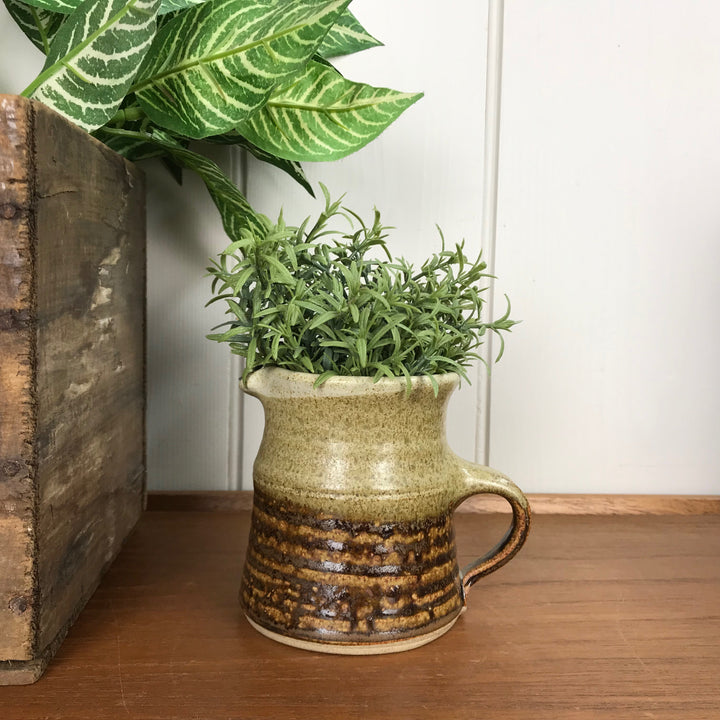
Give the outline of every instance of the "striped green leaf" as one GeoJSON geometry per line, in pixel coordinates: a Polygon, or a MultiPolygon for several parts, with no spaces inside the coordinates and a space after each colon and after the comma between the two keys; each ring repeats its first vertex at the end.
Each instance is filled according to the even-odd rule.
{"type": "Polygon", "coordinates": [[[164,14],[181,10],[205,3],[208,0],[162,0],[159,13],[164,14]]]}
{"type": "Polygon", "coordinates": [[[125,136],[121,134],[116,134],[104,128],[100,128],[92,135],[119,154],[134,162],[141,160],[157,157],[164,155],[167,151],[141,139],[125,136]]]}
{"type": "Polygon", "coordinates": [[[328,31],[347,6],[349,0],[212,0],[184,11],[161,28],[132,89],[148,117],[157,124],[193,138],[201,138],[229,131],[264,105],[272,89],[298,71],[315,52],[328,31]]]}
{"type": "Polygon", "coordinates": [[[43,71],[23,93],[44,103],[86,130],[91,131],[101,126],[111,118],[124,98],[155,33],[157,11],[161,0],[85,0],[65,21],[52,42],[43,71]]]}
{"type": "Polygon", "coordinates": [[[338,159],[358,150],[376,137],[406,109],[422,97],[422,93],[410,94],[353,82],[344,78],[334,68],[311,60],[306,67],[304,73],[288,85],[274,92],[263,109],[247,121],[238,126],[238,131],[251,142],[264,150],[280,157],[297,161],[324,161],[338,159]]]}
{"type": "Polygon", "coordinates": [[[246,199],[234,184],[230,181],[216,164],[204,156],[189,150],[169,145],[165,145],[166,153],[179,164],[197,173],[205,184],[214,202],[220,213],[224,229],[228,236],[234,241],[240,240],[245,232],[258,236],[264,236],[268,229],[262,217],[254,212],[246,199]]]}
{"type": "Polygon", "coordinates": [[[250,153],[257,159],[280,169],[291,177],[303,187],[311,196],[315,196],[314,192],[303,170],[301,165],[297,162],[277,157],[255,146],[242,136],[235,132],[209,137],[206,141],[216,144],[233,145],[246,150],[250,153]]]}
{"type": "MultiPolygon", "coordinates": [[[[63,14],[69,14],[79,7],[83,0],[25,0],[25,4],[40,9],[63,14]]],[[[181,10],[207,2],[207,0],[162,0],[158,14],[164,14],[181,10]]]]}
{"type": "Polygon", "coordinates": [[[168,156],[168,143],[184,150],[184,145],[166,135],[156,128],[146,132],[132,131],[107,126],[103,126],[92,133],[92,135],[119,154],[134,162],[151,158],[168,156]]]}
{"type": "Polygon", "coordinates": [[[325,58],[331,58],[354,53],[366,49],[382,45],[382,43],[367,32],[351,12],[347,10],[340,17],[328,33],[318,51],[319,55],[325,58]]]}
{"type": "Polygon", "coordinates": [[[9,13],[23,32],[34,45],[45,54],[48,53],[50,44],[65,19],[65,15],[39,8],[17,0],[3,0],[9,13]]]}
{"type": "Polygon", "coordinates": [[[82,0],[24,0],[25,4],[36,8],[67,15],[73,12],[82,2],[82,0]]]}

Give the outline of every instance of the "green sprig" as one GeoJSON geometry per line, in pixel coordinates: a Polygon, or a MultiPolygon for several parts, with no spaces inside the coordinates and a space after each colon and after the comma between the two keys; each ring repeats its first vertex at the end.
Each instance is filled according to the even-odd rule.
{"type": "Polygon", "coordinates": [[[489,322],[482,318],[484,303],[482,281],[490,277],[480,256],[473,262],[465,255],[463,242],[449,250],[440,231],[441,251],[430,256],[418,270],[404,258],[394,259],[386,244],[387,231],[376,209],[372,223],[366,225],[358,215],[332,200],[323,185],[326,207],[311,228],[309,218],[299,227],[286,226],[281,216],[276,225],[262,217],[264,232],[243,231],[241,239],[231,244],[208,269],[213,278],[211,302],[225,301],[230,320],[217,327],[225,330],[208,335],[213,341],[228,342],[232,351],[246,359],[243,379],[259,367],[271,365],[318,375],[318,384],[335,375],[383,377],[406,377],[455,372],[469,382],[465,369],[479,356],[476,351],[488,330],[497,334],[502,342],[498,361],[504,349],[503,333],[517,323],[510,319],[510,302],[503,317],[489,322]],[[350,231],[333,229],[331,220],[342,219],[350,231]],[[381,261],[372,256],[379,250],[386,256],[381,261]]]}

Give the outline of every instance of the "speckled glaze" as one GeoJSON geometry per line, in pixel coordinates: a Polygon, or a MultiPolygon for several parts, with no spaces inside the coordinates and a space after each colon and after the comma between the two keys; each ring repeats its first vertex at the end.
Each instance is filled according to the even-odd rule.
{"type": "Polygon", "coordinates": [[[308,649],[347,654],[375,654],[409,649],[437,638],[452,626],[464,606],[466,589],[478,579],[505,564],[521,547],[529,531],[530,511],[525,496],[508,478],[491,469],[461,460],[449,449],[445,437],[445,415],[448,399],[458,384],[457,374],[435,376],[440,389],[436,398],[430,379],[417,377],[408,395],[404,378],[384,379],[374,384],[370,378],[335,377],[315,389],[316,376],[267,367],[250,375],[243,389],[261,400],[265,410],[265,433],[254,467],[255,498],[248,551],[241,587],[241,599],[248,621],[263,634],[281,642],[308,649]],[[495,493],[504,496],[513,508],[513,525],[496,548],[460,572],[456,558],[452,512],[461,501],[476,493],[495,493]]]}

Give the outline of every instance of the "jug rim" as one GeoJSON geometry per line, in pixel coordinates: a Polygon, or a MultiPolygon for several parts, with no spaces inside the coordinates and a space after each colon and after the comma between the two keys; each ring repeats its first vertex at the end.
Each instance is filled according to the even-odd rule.
{"type": "MultiPolygon", "coordinates": [[[[405,376],[383,377],[376,381],[370,376],[335,375],[325,380],[322,385],[315,387],[315,383],[320,376],[316,374],[289,370],[275,366],[265,366],[252,372],[245,380],[240,382],[241,389],[251,395],[259,397],[281,398],[312,397],[344,397],[360,395],[392,395],[406,392],[407,382],[405,376]]],[[[460,377],[456,372],[432,375],[441,392],[453,390],[459,385],[460,377]]],[[[411,390],[426,388],[433,390],[433,382],[428,375],[411,376],[411,390]]]]}

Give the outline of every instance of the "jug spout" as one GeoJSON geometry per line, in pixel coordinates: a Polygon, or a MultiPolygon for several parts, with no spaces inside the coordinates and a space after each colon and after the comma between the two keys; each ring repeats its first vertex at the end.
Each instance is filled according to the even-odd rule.
{"type": "Polygon", "coordinates": [[[263,380],[263,373],[255,372],[249,375],[245,380],[241,380],[241,389],[246,393],[261,400],[262,400],[262,391],[264,383],[263,380]]]}

